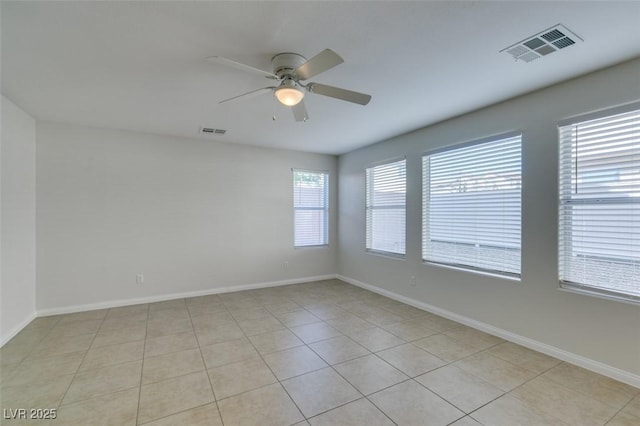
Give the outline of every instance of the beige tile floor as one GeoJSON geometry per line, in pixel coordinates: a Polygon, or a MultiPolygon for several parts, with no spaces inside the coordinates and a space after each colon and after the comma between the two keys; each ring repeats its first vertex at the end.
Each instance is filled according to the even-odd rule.
{"type": "MultiPolygon", "coordinates": [[[[33,420],[32,424],[77,425],[395,425],[631,425],[640,426],[640,390],[423,311],[335,280],[38,318],[0,350],[0,403],[2,409],[56,408],[58,417],[53,421],[33,420]]],[[[7,426],[30,422],[1,419],[7,426]]]]}

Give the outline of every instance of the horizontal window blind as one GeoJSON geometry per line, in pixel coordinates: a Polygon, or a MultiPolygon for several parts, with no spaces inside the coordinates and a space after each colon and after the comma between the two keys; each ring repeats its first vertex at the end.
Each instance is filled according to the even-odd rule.
{"type": "Polygon", "coordinates": [[[397,255],[405,255],[406,251],[406,160],[402,160],[375,166],[366,169],[366,247],[367,251],[386,253],[397,255]]]}
{"type": "Polygon", "coordinates": [[[560,162],[559,215],[559,273],[562,286],[640,301],[640,109],[565,125],[559,127],[560,162]]]}
{"type": "Polygon", "coordinates": [[[423,261],[504,274],[520,276],[521,258],[521,135],[517,135],[463,146],[429,154],[423,157],[423,261]]]}
{"type": "Polygon", "coordinates": [[[324,172],[320,172],[293,170],[293,177],[294,207],[294,247],[319,246],[328,245],[328,173],[324,172]]]}

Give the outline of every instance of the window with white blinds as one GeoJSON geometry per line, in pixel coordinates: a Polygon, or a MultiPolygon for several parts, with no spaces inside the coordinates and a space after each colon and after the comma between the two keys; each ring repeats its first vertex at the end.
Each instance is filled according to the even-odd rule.
{"type": "Polygon", "coordinates": [[[293,170],[293,177],[294,207],[294,247],[322,246],[328,245],[328,200],[329,196],[328,187],[328,172],[322,172],[298,170],[293,170]]]}
{"type": "Polygon", "coordinates": [[[432,152],[423,157],[423,261],[511,276],[520,276],[521,266],[521,134],[512,134],[432,152]]]}
{"type": "Polygon", "coordinates": [[[406,159],[378,165],[366,169],[366,251],[392,255],[405,256],[406,250],[406,159]]]}
{"type": "Polygon", "coordinates": [[[623,109],[609,111],[607,115],[561,124],[559,128],[560,161],[559,168],[559,276],[562,287],[631,300],[640,301],[640,105],[634,105],[635,110],[623,109]]]}

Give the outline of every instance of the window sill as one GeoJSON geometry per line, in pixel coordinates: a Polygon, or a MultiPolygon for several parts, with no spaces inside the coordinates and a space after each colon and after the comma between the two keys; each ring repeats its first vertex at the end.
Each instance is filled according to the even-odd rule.
{"type": "Polygon", "coordinates": [[[422,260],[422,264],[432,266],[434,267],[465,272],[489,277],[493,278],[502,279],[513,282],[521,283],[521,277],[485,271],[469,268],[455,266],[426,261],[422,260]]]}
{"type": "Polygon", "coordinates": [[[596,291],[583,287],[574,286],[565,284],[560,280],[560,285],[558,288],[560,291],[569,293],[578,294],[601,299],[629,304],[637,306],[640,305],[640,298],[636,298],[633,296],[628,296],[609,294],[596,291]]]}
{"type": "Polygon", "coordinates": [[[315,249],[325,249],[329,247],[328,243],[323,245],[318,245],[300,246],[294,246],[294,249],[297,250],[302,249],[300,250],[315,249]]]}
{"type": "Polygon", "coordinates": [[[369,254],[386,258],[394,259],[399,260],[406,260],[406,255],[393,253],[368,249],[364,251],[368,254],[369,254]]]}

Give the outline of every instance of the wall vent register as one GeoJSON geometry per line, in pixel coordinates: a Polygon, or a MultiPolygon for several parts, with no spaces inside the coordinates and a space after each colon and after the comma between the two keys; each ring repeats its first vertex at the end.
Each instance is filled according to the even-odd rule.
{"type": "Polygon", "coordinates": [[[516,60],[521,60],[525,62],[529,62],[573,45],[584,40],[561,24],[559,24],[534,35],[533,35],[502,50],[500,52],[505,52],[511,55],[516,60]]]}
{"type": "Polygon", "coordinates": [[[202,127],[201,129],[201,133],[206,134],[213,134],[224,135],[226,132],[226,130],[213,128],[202,127]]]}

